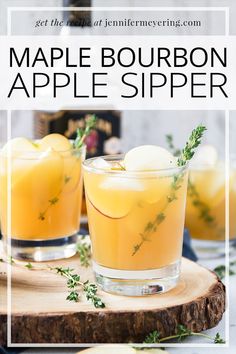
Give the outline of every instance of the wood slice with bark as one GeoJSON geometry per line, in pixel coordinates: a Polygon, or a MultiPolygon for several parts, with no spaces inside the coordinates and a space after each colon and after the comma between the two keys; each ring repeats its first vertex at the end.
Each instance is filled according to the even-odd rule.
{"type": "MultiPolygon", "coordinates": [[[[177,333],[177,324],[182,324],[193,331],[199,332],[216,326],[222,318],[225,308],[225,288],[223,284],[215,274],[193,262],[183,258],[181,279],[177,287],[166,293],[162,294],[143,297],[129,297],[113,295],[99,291],[99,295],[106,304],[106,309],[96,309],[82,297],[78,303],[66,301],[67,291],[66,282],[64,278],[50,271],[44,270],[30,270],[18,265],[12,265],[12,280],[11,303],[12,310],[11,323],[11,343],[138,343],[143,341],[147,334],[154,330],[158,330],[162,338],[177,333]]],[[[78,256],[73,258],[50,263],[54,266],[59,265],[74,268],[77,273],[81,275],[82,280],[93,279],[93,274],[91,268],[80,267],[78,256]]],[[[6,296],[1,296],[2,302],[0,310],[0,344],[6,344],[6,296]]],[[[4,268],[0,273],[0,296],[6,287],[6,276],[4,268]]],[[[2,269],[6,266],[1,263],[2,269]]]]}

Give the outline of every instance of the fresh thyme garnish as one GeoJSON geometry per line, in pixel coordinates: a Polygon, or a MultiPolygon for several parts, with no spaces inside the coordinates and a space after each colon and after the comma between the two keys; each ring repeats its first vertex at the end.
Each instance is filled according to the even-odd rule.
{"type": "Polygon", "coordinates": [[[62,267],[62,266],[53,267],[47,264],[45,267],[40,267],[36,266],[29,262],[23,265],[21,262],[15,261],[10,256],[5,259],[0,259],[1,262],[7,263],[11,265],[15,265],[29,269],[31,271],[51,271],[64,277],[67,279],[67,287],[69,291],[69,295],[66,298],[66,300],[76,302],[80,301],[81,293],[84,293],[87,300],[93,304],[95,308],[104,308],[105,304],[100,297],[97,296],[98,289],[96,284],[91,282],[87,280],[83,282],[81,279],[80,275],[74,273],[74,269],[62,267]]]}
{"type": "Polygon", "coordinates": [[[218,333],[217,333],[214,339],[214,343],[217,344],[225,344],[225,340],[221,338],[220,334],[218,333]]]}
{"type": "Polygon", "coordinates": [[[154,331],[149,333],[146,337],[143,343],[148,344],[152,344],[161,342],[160,341],[160,333],[156,330],[154,331]]]}
{"type": "MultiPolygon", "coordinates": [[[[79,128],[78,130],[77,128],[77,134],[76,139],[75,139],[73,144],[73,148],[78,150],[79,149],[83,146],[85,138],[89,135],[91,131],[94,127],[96,123],[96,119],[97,120],[95,115],[91,115],[86,121],[85,125],[86,124],[84,129],[79,128]]],[[[63,186],[59,191],[56,196],[55,196],[48,200],[48,204],[45,210],[39,213],[38,218],[39,220],[44,221],[47,213],[50,208],[55,205],[59,202],[59,198],[63,190],[63,187],[71,180],[71,176],[65,174],[63,182],[63,186]]]]}
{"type": "Polygon", "coordinates": [[[213,270],[216,274],[221,280],[225,278],[226,272],[226,266],[224,265],[220,265],[218,266],[213,270]]]}
{"type": "MultiPolygon", "coordinates": [[[[192,205],[199,210],[199,217],[206,223],[208,227],[219,228],[215,219],[211,214],[211,210],[210,208],[205,202],[201,201],[200,196],[193,182],[192,182],[189,177],[188,186],[188,194],[192,199],[192,205]]],[[[173,136],[169,134],[170,135],[166,135],[166,138],[169,148],[175,156],[179,156],[181,152],[180,150],[175,148],[173,141],[173,136]]],[[[192,137],[196,137],[196,134],[198,138],[197,140],[201,139],[202,135],[201,134],[205,131],[201,129],[200,131],[195,130],[192,134],[192,137]]],[[[218,229],[218,232],[221,237],[223,233],[224,235],[225,230],[222,228],[223,229],[218,229]]],[[[192,140],[190,136],[190,141],[188,145],[188,147],[192,144],[192,140]]]]}
{"type": "Polygon", "coordinates": [[[190,179],[189,178],[188,189],[189,195],[192,199],[193,198],[192,204],[199,209],[200,213],[200,218],[204,220],[206,223],[213,224],[215,221],[214,217],[210,214],[210,209],[208,205],[200,200],[199,195],[194,184],[192,183],[190,179]]]}
{"type": "MultiPolygon", "coordinates": [[[[134,245],[132,255],[133,256],[139,251],[142,246],[146,241],[150,241],[150,235],[154,232],[156,232],[157,228],[166,218],[165,212],[169,204],[176,200],[177,198],[176,192],[180,189],[184,178],[184,172],[180,172],[179,174],[174,175],[172,185],[171,183],[170,192],[167,196],[167,200],[165,205],[161,211],[156,215],[155,219],[150,222],[148,222],[144,230],[140,235],[141,239],[140,242],[134,245]]],[[[201,139],[206,128],[201,125],[193,130],[183,150],[181,151],[177,161],[177,167],[184,167],[190,159],[194,156],[195,150],[201,143],[201,139]]]]}
{"type": "MultiPolygon", "coordinates": [[[[62,192],[62,189],[61,189],[56,196],[48,200],[48,205],[46,209],[42,212],[39,213],[38,219],[42,221],[44,221],[46,217],[46,215],[48,211],[51,207],[55,205],[59,202],[59,198],[62,192]]],[[[66,184],[65,180],[64,183],[65,184],[66,184]]]]}
{"type": "Polygon", "coordinates": [[[29,262],[24,266],[29,269],[33,269],[33,265],[29,262]]]}
{"type": "Polygon", "coordinates": [[[160,212],[152,222],[148,222],[148,223],[145,228],[143,233],[140,234],[141,238],[141,241],[137,244],[134,246],[132,256],[134,256],[140,249],[144,243],[145,242],[150,240],[149,236],[154,232],[156,232],[157,226],[161,224],[165,219],[165,216],[164,211],[170,202],[168,201],[166,205],[163,209],[163,212],[160,212]]]}
{"type": "Polygon", "coordinates": [[[12,266],[15,262],[12,256],[8,256],[7,263],[11,264],[12,266]]]}
{"type": "Polygon", "coordinates": [[[124,171],[125,169],[125,167],[119,162],[117,162],[117,166],[118,165],[120,169],[124,171]]]}
{"type": "MultiPolygon", "coordinates": [[[[185,338],[191,336],[197,336],[205,338],[211,341],[216,344],[224,344],[225,340],[221,338],[220,334],[218,332],[214,337],[207,335],[204,333],[197,333],[190,330],[185,326],[181,324],[180,323],[177,327],[177,333],[174,335],[169,336],[162,338],[160,338],[160,333],[156,330],[148,334],[145,339],[143,343],[144,344],[152,344],[165,343],[175,339],[179,341],[180,342],[185,338]]],[[[151,347],[141,347],[140,350],[145,349],[151,347]]]]}
{"type": "Polygon", "coordinates": [[[85,237],[81,237],[81,240],[77,243],[76,248],[77,246],[77,251],[79,255],[80,261],[81,266],[87,267],[90,265],[91,253],[91,247],[90,243],[86,242],[88,241],[83,238],[85,237]]]}
{"type": "Polygon", "coordinates": [[[66,184],[71,180],[71,176],[64,176],[64,183],[66,184]]]}
{"type": "MultiPolygon", "coordinates": [[[[225,265],[220,265],[218,266],[213,270],[221,280],[225,278],[226,273],[227,269],[225,265]]],[[[236,275],[236,260],[230,262],[228,272],[229,270],[229,275],[236,275]]]]}
{"type": "Polygon", "coordinates": [[[190,160],[191,160],[195,153],[196,148],[201,144],[201,139],[207,127],[200,125],[195,129],[193,130],[184,148],[181,152],[178,158],[177,165],[180,166],[184,166],[190,160]]]}
{"type": "Polygon", "coordinates": [[[97,291],[98,289],[96,284],[94,283],[90,283],[88,280],[84,282],[82,282],[79,275],[73,273],[74,270],[70,268],[56,267],[50,269],[54,270],[59,274],[67,279],[67,287],[69,291],[69,295],[67,296],[67,300],[75,302],[78,302],[80,297],[80,290],[82,289],[85,294],[87,300],[92,302],[95,308],[104,308],[105,306],[104,302],[97,295],[97,291]]]}
{"type": "Polygon", "coordinates": [[[170,150],[175,157],[178,157],[180,155],[181,151],[180,149],[175,148],[173,141],[173,136],[171,134],[167,134],[166,137],[166,141],[168,145],[169,150],[170,150]]]}
{"type": "Polygon", "coordinates": [[[85,138],[89,135],[91,131],[95,126],[97,119],[95,115],[91,115],[86,121],[86,125],[84,129],[80,128],[77,129],[77,136],[74,142],[73,147],[77,149],[79,149],[83,145],[85,138]]]}
{"type": "Polygon", "coordinates": [[[204,202],[200,199],[200,196],[195,186],[189,177],[188,188],[188,194],[192,200],[192,204],[199,212],[199,218],[203,220],[205,222],[207,226],[211,228],[215,228],[220,237],[221,236],[223,235],[225,231],[224,228],[219,228],[217,223],[214,217],[211,213],[211,210],[209,206],[204,202]]]}
{"type": "Polygon", "coordinates": [[[55,205],[59,200],[59,199],[57,196],[49,200],[49,202],[51,205],[55,205]]]}

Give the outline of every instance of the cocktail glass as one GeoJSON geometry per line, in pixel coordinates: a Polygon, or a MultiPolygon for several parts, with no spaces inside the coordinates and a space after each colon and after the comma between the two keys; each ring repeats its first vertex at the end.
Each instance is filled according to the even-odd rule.
{"type": "Polygon", "coordinates": [[[92,245],[93,267],[97,282],[104,291],[126,295],[138,296],[168,291],[177,285],[179,279],[182,249],[186,194],[187,190],[187,167],[181,167],[145,172],[130,172],[120,169],[123,157],[122,155],[102,157],[110,167],[102,168],[97,167],[96,158],[86,160],[83,164],[89,227],[92,245]]]}
{"type": "MultiPolygon", "coordinates": [[[[225,251],[226,227],[225,229],[226,219],[226,207],[225,209],[226,199],[225,168],[223,162],[217,162],[214,166],[200,165],[194,166],[190,168],[188,189],[187,197],[186,218],[186,226],[190,231],[190,233],[194,240],[193,245],[195,246],[199,256],[209,258],[210,256],[214,257],[224,255],[225,251]]],[[[229,185],[229,234],[230,244],[232,245],[236,236],[236,220],[234,214],[236,210],[236,170],[231,168],[230,172],[229,185]]]]}
{"type": "Polygon", "coordinates": [[[76,252],[77,233],[79,229],[82,192],[82,162],[85,156],[85,147],[77,149],[72,148],[64,151],[55,151],[49,148],[45,151],[22,151],[9,149],[8,153],[0,151],[0,212],[1,228],[5,247],[11,246],[11,256],[16,259],[42,261],[70,257],[76,252]]]}

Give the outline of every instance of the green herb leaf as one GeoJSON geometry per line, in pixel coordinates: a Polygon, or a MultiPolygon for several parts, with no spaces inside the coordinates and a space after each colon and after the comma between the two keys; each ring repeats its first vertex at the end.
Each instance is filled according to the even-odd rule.
{"type": "Polygon", "coordinates": [[[12,256],[8,256],[8,263],[12,265],[15,263],[15,262],[12,256]]]}
{"type": "Polygon", "coordinates": [[[105,307],[105,303],[96,295],[98,289],[96,284],[88,282],[85,282],[84,284],[84,288],[83,288],[86,295],[87,300],[91,301],[93,304],[95,308],[103,308],[105,307]]]}
{"type": "MultiPolygon", "coordinates": [[[[227,269],[225,265],[220,265],[218,266],[213,270],[221,280],[224,279],[227,271],[227,269]]],[[[228,271],[230,276],[235,275],[236,275],[236,271],[235,267],[236,265],[236,261],[234,261],[230,262],[230,263],[228,271]]]]}
{"type": "MultiPolygon", "coordinates": [[[[192,331],[185,326],[181,324],[180,323],[177,327],[177,333],[174,335],[169,336],[161,338],[160,337],[160,333],[156,330],[151,332],[146,336],[144,341],[143,344],[149,344],[164,343],[168,343],[173,340],[182,341],[184,338],[194,336],[202,337],[207,339],[217,344],[224,344],[225,342],[221,337],[219,333],[217,333],[215,337],[212,337],[202,332],[198,333],[192,331]]],[[[139,351],[147,348],[149,347],[139,347],[139,351]]]]}
{"type": "MultiPolygon", "coordinates": [[[[173,176],[173,181],[170,187],[170,192],[167,196],[167,200],[166,204],[163,208],[160,213],[157,214],[156,218],[152,221],[148,222],[143,232],[138,235],[141,236],[141,241],[133,246],[132,255],[133,257],[140,250],[144,242],[150,241],[150,235],[157,230],[158,225],[165,221],[166,217],[165,212],[169,204],[178,199],[177,198],[176,192],[180,189],[184,178],[184,173],[182,172],[173,176]]],[[[201,143],[201,139],[206,128],[206,127],[200,125],[195,129],[192,132],[187,143],[186,143],[185,147],[182,151],[177,161],[177,165],[180,167],[185,165],[193,156],[195,152],[195,150],[199,145],[201,143]]],[[[173,140],[169,134],[168,138],[170,143],[173,143],[173,140]]]]}
{"type": "Polygon", "coordinates": [[[84,129],[78,128],[77,131],[77,136],[74,142],[74,148],[78,149],[82,147],[83,144],[85,139],[90,133],[93,128],[94,128],[97,121],[97,119],[95,115],[90,115],[88,119],[86,121],[86,125],[84,129]]]}
{"type": "MultiPolygon", "coordinates": [[[[66,299],[69,301],[78,302],[82,291],[85,295],[87,300],[93,304],[95,308],[104,308],[105,304],[102,300],[97,294],[98,288],[95,283],[90,283],[88,279],[85,282],[81,281],[80,275],[74,273],[74,269],[68,267],[66,268],[61,266],[53,267],[47,265],[47,267],[41,268],[34,268],[40,270],[44,270],[53,271],[67,279],[66,284],[69,291],[69,294],[66,299]]],[[[0,261],[5,262],[11,264],[15,263],[12,257],[8,257],[8,260],[0,259],[0,261]]],[[[33,266],[30,262],[26,264],[23,266],[29,269],[33,269],[33,266]]]]}
{"type": "Polygon", "coordinates": [[[39,220],[44,221],[45,219],[45,212],[40,212],[38,218],[39,220]]]}
{"type": "Polygon", "coordinates": [[[194,156],[196,148],[201,144],[201,140],[204,133],[205,130],[206,132],[206,127],[202,125],[200,125],[195,129],[193,130],[188,140],[177,161],[177,165],[179,166],[183,166],[194,156]]]}
{"type": "Polygon", "coordinates": [[[226,267],[223,265],[219,265],[221,266],[218,266],[213,270],[221,280],[224,278],[225,278],[226,271],[226,267]]]}
{"type": "Polygon", "coordinates": [[[80,264],[85,267],[87,267],[90,265],[91,253],[91,245],[82,238],[77,244],[76,247],[77,247],[77,251],[79,255],[80,259],[80,264]]]}
{"type": "Polygon", "coordinates": [[[185,326],[181,324],[180,323],[177,327],[177,332],[178,340],[181,341],[183,337],[187,336],[191,336],[192,334],[191,330],[190,330],[185,326]]]}
{"type": "Polygon", "coordinates": [[[146,337],[143,343],[148,344],[152,344],[159,343],[160,341],[160,334],[157,330],[153,330],[155,331],[149,333],[146,337]]]}
{"type": "Polygon", "coordinates": [[[31,269],[33,268],[33,266],[29,261],[25,266],[26,268],[31,269]]]}
{"type": "Polygon", "coordinates": [[[65,176],[64,179],[64,183],[67,184],[71,179],[71,177],[69,176],[65,176]]]}
{"type": "Polygon", "coordinates": [[[79,295],[77,291],[71,291],[67,297],[66,299],[69,301],[76,302],[78,302],[79,298],[79,295]]]}
{"type": "Polygon", "coordinates": [[[56,205],[54,204],[58,203],[59,199],[57,196],[49,200],[49,203],[52,205],[56,205]]]}
{"type": "Polygon", "coordinates": [[[206,227],[210,228],[214,228],[216,233],[221,237],[224,236],[225,230],[224,228],[218,226],[217,222],[213,215],[212,214],[210,207],[206,203],[201,200],[200,195],[197,190],[195,185],[194,184],[191,180],[191,178],[189,178],[188,185],[188,195],[191,199],[192,204],[198,211],[199,217],[206,225],[206,227]]]}
{"type": "Polygon", "coordinates": [[[214,339],[214,343],[219,344],[225,344],[225,340],[221,338],[221,337],[219,333],[217,333],[214,339]]]}
{"type": "Polygon", "coordinates": [[[67,287],[70,292],[66,299],[69,301],[78,302],[80,297],[80,291],[82,290],[84,293],[88,301],[92,302],[95,308],[104,308],[105,306],[104,302],[97,296],[97,292],[98,290],[97,285],[88,281],[82,282],[79,275],[73,273],[74,270],[70,268],[56,267],[54,268],[50,268],[50,270],[56,270],[56,272],[67,279],[67,287]]]}

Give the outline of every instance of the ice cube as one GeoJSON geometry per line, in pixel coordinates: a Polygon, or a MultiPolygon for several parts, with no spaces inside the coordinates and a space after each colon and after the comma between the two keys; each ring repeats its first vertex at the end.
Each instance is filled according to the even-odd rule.
{"type": "Polygon", "coordinates": [[[163,148],[158,146],[150,145],[144,145],[135,148],[131,150],[125,155],[124,163],[126,171],[148,171],[164,169],[174,167],[177,165],[177,160],[170,152],[163,148]]]}
{"type": "Polygon", "coordinates": [[[97,158],[92,161],[92,162],[91,166],[95,168],[104,169],[106,170],[111,168],[110,164],[107,161],[100,157],[97,158]]]}
{"type": "Polygon", "coordinates": [[[217,151],[214,146],[210,145],[201,145],[195,154],[192,160],[192,163],[190,163],[194,166],[199,165],[209,166],[215,166],[218,160],[218,155],[217,151]]]}

